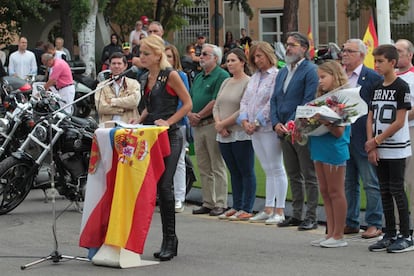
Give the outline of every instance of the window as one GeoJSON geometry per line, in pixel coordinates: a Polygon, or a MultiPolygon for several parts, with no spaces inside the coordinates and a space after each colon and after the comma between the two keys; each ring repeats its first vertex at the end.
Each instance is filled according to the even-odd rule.
{"type": "Polygon", "coordinates": [[[319,45],[328,45],[329,42],[337,42],[336,35],[336,1],[328,0],[318,0],[318,18],[319,26],[318,30],[319,36],[319,45]]]}
{"type": "Polygon", "coordinates": [[[181,30],[176,31],[174,34],[174,43],[179,49],[184,48],[191,43],[195,43],[197,39],[197,35],[200,31],[205,34],[207,38],[209,37],[210,25],[209,5],[208,1],[202,1],[197,5],[195,5],[192,7],[182,9],[184,13],[190,15],[195,16],[196,20],[187,15],[188,26],[184,26],[181,30]]]}
{"type": "Polygon", "coordinates": [[[260,36],[260,40],[266,41],[273,45],[274,42],[281,41],[283,33],[282,34],[283,11],[273,10],[261,10],[260,13],[259,24],[260,36]]]}

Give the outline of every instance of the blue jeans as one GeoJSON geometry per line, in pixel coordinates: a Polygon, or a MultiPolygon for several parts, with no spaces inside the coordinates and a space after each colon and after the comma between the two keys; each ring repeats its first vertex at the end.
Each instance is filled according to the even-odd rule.
{"type": "Polygon", "coordinates": [[[244,141],[239,141],[228,143],[219,143],[219,147],[224,160],[230,172],[231,180],[233,203],[233,208],[237,210],[243,210],[251,214],[254,205],[256,190],[256,178],[254,168],[254,152],[251,140],[246,140],[244,141]]]}
{"type": "Polygon", "coordinates": [[[355,228],[359,228],[360,224],[359,220],[360,208],[360,185],[359,180],[361,179],[363,183],[363,187],[366,195],[366,205],[365,220],[368,226],[375,226],[380,230],[382,227],[382,215],[383,215],[380,189],[375,167],[370,163],[369,163],[367,158],[358,154],[351,144],[350,147],[350,158],[347,163],[345,182],[345,190],[347,201],[347,210],[346,225],[355,228]]]}

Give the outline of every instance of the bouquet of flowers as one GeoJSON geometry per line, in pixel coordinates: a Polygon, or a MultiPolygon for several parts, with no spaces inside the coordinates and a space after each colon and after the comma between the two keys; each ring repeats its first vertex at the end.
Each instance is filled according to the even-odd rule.
{"type": "Polygon", "coordinates": [[[319,122],[320,118],[336,125],[348,125],[353,123],[360,117],[366,114],[368,110],[365,101],[360,97],[359,92],[360,88],[338,88],[310,102],[304,106],[298,106],[296,110],[295,121],[289,121],[286,125],[288,132],[287,138],[291,140],[292,143],[296,142],[300,144],[306,144],[307,140],[307,136],[321,136],[329,131],[327,127],[319,122]]]}

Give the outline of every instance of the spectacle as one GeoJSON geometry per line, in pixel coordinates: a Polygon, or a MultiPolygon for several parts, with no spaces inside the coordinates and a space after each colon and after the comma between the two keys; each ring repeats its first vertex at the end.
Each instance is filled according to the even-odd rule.
{"type": "Polygon", "coordinates": [[[346,49],[342,49],[341,51],[342,53],[346,53],[351,54],[352,53],[361,52],[358,50],[346,49]]]}
{"type": "Polygon", "coordinates": [[[200,53],[204,56],[213,56],[213,54],[211,53],[205,52],[200,53]]]}
{"type": "Polygon", "coordinates": [[[300,43],[286,43],[285,46],[285,48],[291,47],[295,47],[300,46],[300,43]]]}

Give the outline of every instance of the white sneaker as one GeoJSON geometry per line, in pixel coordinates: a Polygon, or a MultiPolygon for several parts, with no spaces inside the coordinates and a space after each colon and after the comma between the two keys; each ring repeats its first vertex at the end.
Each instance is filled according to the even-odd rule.
{"type": "Polygon", "coordinates": [[[265,221],[265,224],[268,225],[275,225],[284,221],[285,220],[285,216],[284,215],[274,214],[274,215],[270,217],[270,218],[265,221]]]}
{"type": "Polygon", "coordinates": [[[257,214],[253,217],[249,219],[249,222],[254,223],[262,223],[266,221],[268,219],[273,216],[273,213],[269,214],[267,214],[267,213],[263,211],[257,214]]]}
{"type": "Polygon", "coordinates": [[[185,205],[180,200],[176,200],[178,201],[175,201],[175,212],[178,213],[182,213],[184,211],[185,205]]]}
{"type": "Polygon", "coordinates": [[[337,240],[333,238],[330,238],[322,242],[320,242],[320,246],[326,248],[332,248],[345,247],[349,244],[343,239],[339,239],[337,240]]]}
{"type": "Polygon", "coordinates": [[[311,241],[311,245],[314,246],[319,247],[321,246],[320,243],[325,241],[328,240],[324,237],[322,238],[321,238],[317,240],[311,241]]]}

